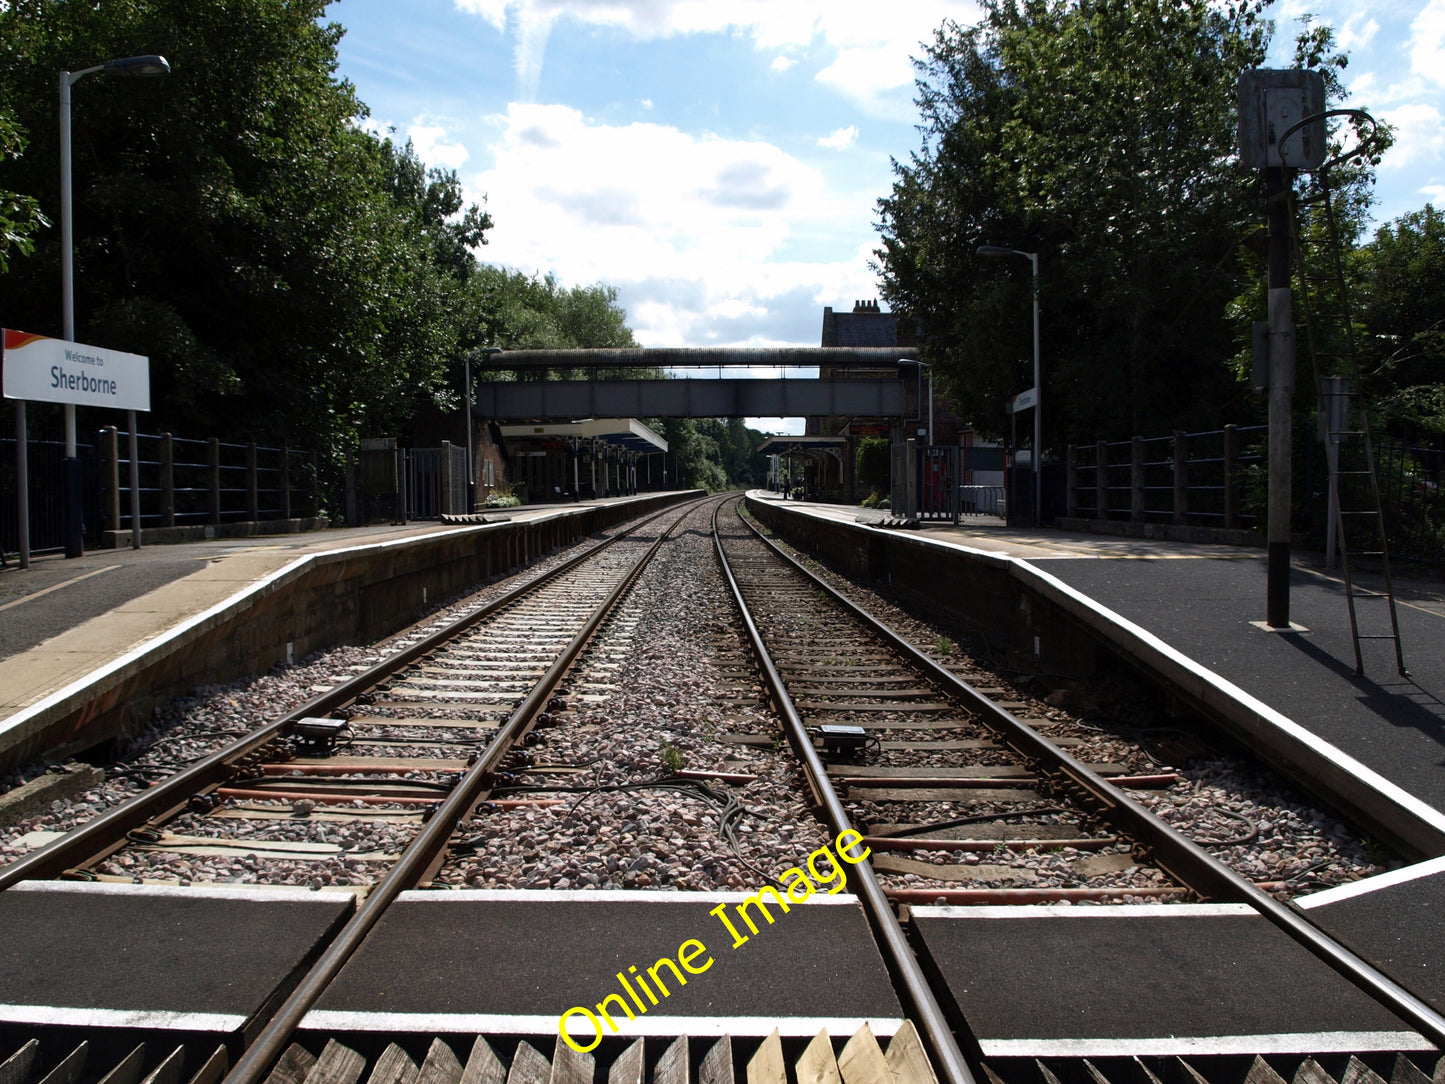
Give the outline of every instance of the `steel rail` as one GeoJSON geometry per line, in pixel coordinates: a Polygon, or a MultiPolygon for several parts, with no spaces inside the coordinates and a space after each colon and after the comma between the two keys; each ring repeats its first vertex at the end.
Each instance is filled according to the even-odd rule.
{"type": "MultiPolygon", "coordinates": [[[[849,879],[856,880],[856,892],[892,971],[897,978],[915,1016],[915,1026],[933,1054],[936,1072],[942,1084],[977,1084],[975,1078],[918,961],[910,946],[870,863],[866,859],[850,868],[849,879]]],[[[806,728],[763,641],[724,551],[718,521],[721,505],[713,512],[713,534],[717,554],[773,699],[783,717],[787,735],[834,836],[853,827],[845,808],[828,780],[826,769],[808,737],[806,728]]]]}
{"type": "Polygon", "coordinates": [[[447,624],[417,642],[308,701],[292,711],[221,748],[37,850],[0,869],[0,891],[26,879],[49,879],[75,866],[124,837],[126,833],[185,803],[192,794],[224,782],[232,763],[278,737],[303,717],[328,715],[489,616],[566,573],[587,560],[675,509],[660,511],[525,584],[519,585],[486,605],[447,624]]]}
{"type": "Polygon", "coordinates": [[[307,1012],[362,943],[385,911],[403,891],[412,888],[451,839],[456,827],[493,785],[493,774],[514,743],[526,734],[569,668],[678,525],[694,510],[690,502],[681,515],[664,531],[593,612],[545,674],[499,730],[480,757],[403,852],[397,863],[368,893],[366,899],[263,1028],[224,1079],[225,1084],[260,1084],[282,1054],[307,1012]]]}
{"type": "Polygon", "coordinates": [[[877,618],[817,576],[744,519],[756,536],[841,606],[875,630],[914,665],[972,706],[1003,741],[1025,758],[1053,768],[1104,806],[1115,824],[1147,845],[1162,867],[1201,894],[1247,904],[1344,977],[1395,1013],[1437,1046],[1445,1050],[1445,1017],[1378,969],[1324,933],[1298,913],[1271,896],[1139,804],[1092,769],[1052,743],[924,653],[877,618]]]}

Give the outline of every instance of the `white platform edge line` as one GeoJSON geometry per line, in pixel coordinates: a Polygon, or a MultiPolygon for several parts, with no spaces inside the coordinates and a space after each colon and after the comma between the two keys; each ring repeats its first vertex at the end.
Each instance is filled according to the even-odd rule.
{"type": "Polygon", "coordinates": [[[1201,904],[1186,903],[1174,904],[1144,903],[1089,906],[988,905],[974,906],[948,905],[910,906],[910,916],[921,918],[956,919],[1042,919],[1143,917],[1154,918],[1184,918],[1258,916],[1258,911],[1246,904],[1217,903],[1201,904]]]}
{"type": "Polygon", "coordinates": [[[1294,899],[1293,903],[1298,907],[1307,909],[1331,904],[1352,898],[1366,895],[1378,890],[1445,873],[1445,857],[1439,857],[1405,867],[1294,899]]]}
{"type": "Polygon", "coordinates": [[[239,1030],[248,1018],[242,1015],[141,1009],[129,1010],[0,1004],[0,1023],[32,1025],[57,1025],[116,1028],[136,1028],[216,1032],[239,1030]]]}
{"type": "Polygon", "coordinates": [[[1361,762],[1165,642],[1133,622],[1022,558],[1008,559],[1024,581],[1032,578],[1081,607],[1091,611],[1224,695],[1240,704],[1300,742],[1316,748],[1345,772],[1355,776],[1417,817],[1441,831],[1445,831],[1445,815],[1404,790],[1361,762]]]}
{"type": "Polygon", "coordinates": [[[1263,1035],[1181,1036],[1162,1038],[981,1040],[980,1046],[985,1057],[1091,1057],[1204,1055],[1217,1054],[1305,1054],[1400,1051],[1433,1051],[1437,1048],[1412,1031],[1397,1032],[1340,1032],[1267,1034],[1263,1035]]]}
{"type": "Polygon", "coordinates": [[[306,887],[280,886],[239,887],[220,884],[179,885],[47,880],[30,880],[16,883],[6,892],[55,892],[98,895],[137,896],[168,896],[179,899],[209,898],[252,901],[335,902],[349,897],[354,904],[357,894],[353,891],[314,891],[306,887]]]}
{"type": "MultiPolygon", "coordinates": [[[[667,1016],[645,1016],[622,1022],[616,1035],[604,1024],[605,1037],[667,1036],[718,1037],[723,1035],[761,1037],[776,1029],[785,1037],[811,1037],[826,1028],[831,1035],[851,1035],[867,1023],[875,1035],[885,1037],[895,1035],[905,1022],[900,1018],[850,1017],[704,1017],[675,1015],[667,1016]]],[[[428,1031],[456,1033],[547,1034],[558,1031],[561,1015],[519,1014],[443,1014],[386,1012],[370,1013],[314,1009],[306,1014],[299,1027],[306,1031],[428,1031]]],[[[584,1045],[590,1040],[588,1019],[579,1015],[568,1021],[569,1034],[584,1045]]]]}
{"type": "MultiPolygon", "coordinates": [[[[408,890],[399,895],[398,902],[416,903],[513,902],[536,903],[573,902],[686,903],[741,903],[758,895],[762,888],[755,892],[711,892],[646,889],[642,890],[612,889],[589,890],[505,889],[408,890]]],[[[806,902],[788,901],[791,907],[804,907],[826,905],[856,905],[859,899],[854,895],[841,892],[832,896],[816,891],[806,902]]]]}
{"type": "Polygon", "coordinates": [[[408,545],[471,530],[480,530],[493,525],[457,525],[427,533],[300,555],[280,568],[238,590],[223,600],[151,637],[124,654],[98,667],[41,700],[25,707],[0,721],[0,734],[13,729],[65,702],[106,677],[123,669],[169,642],[239,606],[250,597],[262,595],[285,580],[301,574],[310,566],[371,550],[379,550],[408,545]]]}

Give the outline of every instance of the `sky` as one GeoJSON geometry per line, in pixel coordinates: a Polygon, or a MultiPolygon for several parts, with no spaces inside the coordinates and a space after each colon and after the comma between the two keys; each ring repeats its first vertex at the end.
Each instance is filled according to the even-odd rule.
{"type": "MultiPolygon", "coordinates": [[[[338,70],[372,111],[368,123],[412,143],[426,164],[456,171],[471,202],[484,202],[495,222],[479,258],[530,274],[554,274],[565,287],[603,282],[613,287],[642,346],[817,346],[824,305],[849,312],[856,300],[878,298],[877,277],[869,266],[876,243],[876,201],[891,190],[893,160],[919,147],[911,61],[945,18],[967,25],[978,12],[971,0],[420,0],[335,0],[325,15],[345,27],[338,70]]],[[[1351,107],[1365,109],[1397,128],[1398,142],[1378,168],[1376,220],[1383,223],[1445,197],[1445,0],[1278,0],[1269,11],[1278,24],[1271,66],[1289,67],[1290,44],[1306,11],[1332,27],[1351,61],[1344,75],[1351,107]]]]}

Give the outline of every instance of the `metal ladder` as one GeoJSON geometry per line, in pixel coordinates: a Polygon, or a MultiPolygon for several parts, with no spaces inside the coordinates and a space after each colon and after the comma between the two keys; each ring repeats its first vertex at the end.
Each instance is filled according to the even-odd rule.
{"type": "MultiPolygon", "coordinates": [[[[1356,395],[1352,406],[1350,390],[1360,388],[1354,325],[1342,259],[1327,165],[1317,173],[1318,194],[1296,201],[1292,185],[1287,187],[1293,262],[1299,277],[1299,289],[1314,377],[1321,398],[1320,414],[1329,470],[1329,504],[1335,532],[1329,543],[1337,543],[1344,577],[1355,660],[1355,677],[1364,676],[1361,640],[1392,640],[1398,674],[1408,676],[1402,650],[1385,525],[1366,404],[1356,395]],[[1389,633],[1361,633],[1356,601],[1383,602],[1388,612],[1389,633]],[[1378,558],[1383,572],[1383,592],[1356,586],[1351,562],[1361,558],[1378,558]],[[1299,209],[1312,204],[1323,208],[1323,234],[1308,238],[1302,235],[1299,209]],[[1316,249],[1316,260],[1329,259],[1323,272],[1316,266],[1313,275],[1305,252],[1316,249]]],[[[1372,617],[1371,628],[1383,624],[1372,617]]]]}

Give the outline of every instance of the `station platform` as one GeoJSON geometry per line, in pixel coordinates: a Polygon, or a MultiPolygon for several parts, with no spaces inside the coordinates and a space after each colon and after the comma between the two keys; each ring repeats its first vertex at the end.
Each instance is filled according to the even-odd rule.
{"type": "Polygon", "coordinates": [[[771,924],[748,894],[651,891],[460,890],[403,892],[302,1022],[303,1030],[330,1033],[389,1031],[417,1033],[556,1034],[566,1013],[568,1033],[580,1047],[600,1036],[765,1037],[776,1029],[782,1038],[810,1038],[825,1028],[833,1035],[850,1035],[867,1022],[876,1036],[892,1036],[903,1023],[902,1012],[860,905],[852,895],[817,895],[782,912],[771,895],[763,895],[771,924]],[[722,917],[746,940],[738,944],[722,917]],[[619,1027],[607,1027],[604,1009],[619,1027]]]}
{"type": "Polygon", "coordinates": [[[274,996],[301,974],[354,911],[355,899],[349,892],[211,885],[185,887],[52,881],[24,882],[0,893],[0,927],[6,935],[0,947],[0,1033],[54,1028],[158,1029],[180,1034],[208,1033],[220,1040],[240,1036],[274,996]]]}
{"type": "MultiPolygon", "coordinates": [[[[327,623],[346,616],[352,623],[397,624],[389,615],[418,614],[455,591],[507,567],[501,557],[519,546],[471,540],[478,532],[531,530],[545,549],[547,537],[569,538],[561,523],[569,516],[622,517],[628,504],[643,506],[683,494],[646,494],[502,509],[484,515],[485,522],[448,525],[429,520],[404,526],[374,526],[88,552],[75,560],[56,555],[36,556],[27,570],[12,562],[0,570],[0,773],[69,741],[71,750],[84,746],[90,719],[174,686],[226,680],[304,655],[313,639],[326,648],[327,623]],[[151,673],[157,665],[170,668],[165,681],[151,673]],[[235,631],[236,620],[254,621],[242,634],[235,631]]],[[[341,642],[370,642],[353,630],[341,642]]],[[[147,701],[134,711],[149,717],[147,701]]]]}
{"type": "Polygon", "coordinates": [[[1434,1049],[1426,1040],[1245,904],[1138,904],[1088,907],[919,907],[911,909],[915,946],[926,969],[942,978],[946,1012],[975,1038],[985,1058],[1161,1057],[1195,1055],[1367,1053],[1434,1049]]]}
{"type": "MultiPolygon", "coordinates": [[[[1382,640],[1365,646],[1365,677],[1356,679],[1344,585],[1338,574],[1311,565],[1309,554],[1297,554],[1290,575],[1290,618],[1297,631],[1277,632],[1260,629],[1266,614],[1266,559],[1263,549],[966,523],[960,526],[924,521],[917,530],[899,531],[926,544],[963,548],[987,560],[1007,562],[1035,582],[1056,584],[1087,601],[1095,625],[1127,630],[1184,660],[1231,695],[1243,695],[1345,754],[1434,811],[1445,826],[1445,583],[1396,571],[1395,588],[1403,654],[1410,676],[1397,675],[1392,645],[1382,640]]],[[[825,519],[855,524],[861,511],[855,507],[780,500],[779,495],[755,490],[748,496],[825,519]]],[[[1384,605],[1373,604],[1373,620],[1378,624],[1384,605]]]]}

